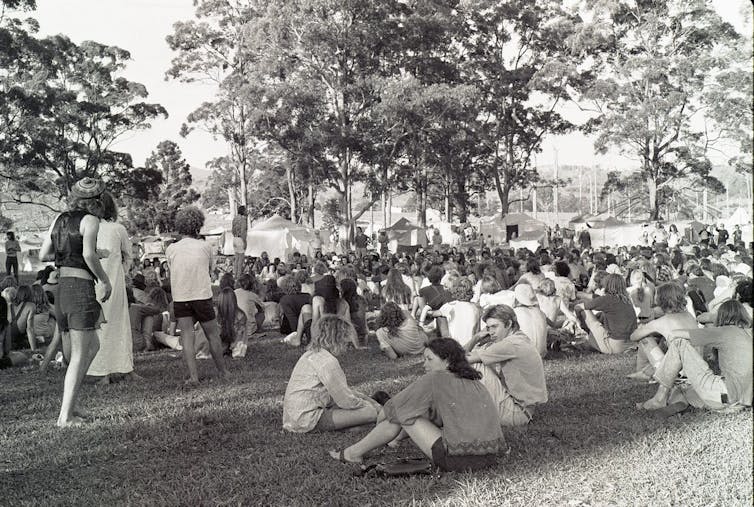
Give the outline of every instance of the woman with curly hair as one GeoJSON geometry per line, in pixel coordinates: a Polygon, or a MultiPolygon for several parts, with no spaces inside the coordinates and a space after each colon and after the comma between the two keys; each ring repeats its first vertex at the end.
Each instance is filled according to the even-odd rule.
{"type": "Polygon", "coordinates": [[[200,238],[199,232],[204,223],[204,214],[195,206],[187,206],[176,213],[175,222],[176,232],[182,237],[179,241],[168,246],[165,253],[170,267],[171,289],[173,300],[174,313],[181,331],[184,358],[189,372],[187,383],[194,384],[200,382],[196,358],[194,322],[199,322],[210,345],[210,350],[216,366],[222,376],[227,378],[230,374],[224,362],[219,330],[212,301],[212,292],[210,274],[213,264],[211,245],[200,238]]]}
{"type": "Polygon", "coordinates": [[[697,329],[697,319],[687,311],[686,289],[677,282],[661,284],[656,290],[656,303],[664,315],[640,326],[630,334],[630,341],[639,342],[639,347],[636,362],[636,371],[627,377],[633,379],[647,381],[651,379],[652,375],[664,356],[664,354],[655,337],[657,335],[667,340],[675,329],[697,329]]]}
{"type": "Polygon", "coordinates": [[[429,342],[423,353],[426,373],[388,401],[380,413],[377,426],[361,440],[340,451],[330,451],[330,455],[344,463],[361,464],[366,454],[391,442],[404,432],[425,455],[439,468],[444,471],[475,470],[495,465],[496,455],[505,444],[495,405],[488,391],[479,380],[482,375],[468,364],[464,350],[454,339],[440,338],[429,342]]]}
{"type": "Polygon", "coordinates": [[[380,408],[379,404],[365,395],[352,390],[348,385],[345,375],[337,358],[347,347],[348,343],[355,341],[355,332],[351,324],[336,315],[328,314],[318,319],[309,345],[294,367],[286,389],[283,404],[283,428],[288,431],[300,433],[315,431],[332,431],[375,422],[380,408]]]}
{"type": "Polygon", "coordinates": [[[615,354],[624,352],[630,345],[629,337],[637,326],[637,317],[631,300],[627,292],[624,278],[617,274],[607,274],[602,282],[604,295],[585,301],[575,307],[582,311],[585,321],[585,328],[588,332],[588,345],[595,350],[607,354],[615,354]],[[598,316],[593,312],[600,312],[598,316]]]}
{"type": "Polygon", "coordinates": [[[401,356],[419,354],[423,351],[428,337],[408,311],[401,308],[394,302],[388,302],[381,307],[376,334],[380,348],[385,355],[391,359],[396,359],[401,356]]]}

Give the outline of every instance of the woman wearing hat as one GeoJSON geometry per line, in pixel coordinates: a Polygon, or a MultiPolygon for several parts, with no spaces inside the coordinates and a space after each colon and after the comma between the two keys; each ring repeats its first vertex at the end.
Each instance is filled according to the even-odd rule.
{"type": "Polygon", "coordinates": [[[56,318],[61,332],[68,334],[70,344],[64,343],[64,349],[70,350],[68,368],[66,372],[61,409],[57,424],[61,427],[81,424],[83,420],[77,406],[80,385],[99,348],[99,339],[96,331],[103,320],[101,307],[95,295],[95,282],[101,283],[103,303],[109,298],[112,288],[108,277],[100,263],[96,245],[99,223],[105,211],[102,198],[106,186],[100,179],[84,178],[74,185],[70,192],[70,210],[60,214],[54,222],[42,245],[40,258],[53,260],[59,269],[59,295],[55,304],[56,318]]]}

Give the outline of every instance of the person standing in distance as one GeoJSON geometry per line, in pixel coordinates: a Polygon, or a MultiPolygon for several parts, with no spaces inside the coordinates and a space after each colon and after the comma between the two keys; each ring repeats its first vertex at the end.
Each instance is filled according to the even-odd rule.
{"type": "Polygon", "coordinates": [[[14,232],[8,231],[6,234],[5,250],[6,254],[6,260],[5,264],[6,270],[6,275],[14,275],[17,281],[19,280],[18,273],[18,254],[21,250],[19,242],[16,239],[14,232]]]}
{"type": "Polygon", "coordinates": [[[242,205],[237,208],[237,215],[233,218],[232,225],[233,244],[234,250],[233,272],[236,279],[242,275],[246,247],[247,245],[247,238],[248,224],[246,207],[242,205]]]}
{"type": "Polygon", "coordinates": [[[177,213],[175,219],[175,230],[182,237],[179,241],[170,245],[165,251],[170,270],[170,279],[174,312],[181,334],[184,358],[189,372],[188,384],[195,384],[199,382],[198,369],[196,359],[194,323],[199,322],[208,340],[212,357],[218,370],[223,377],[231,375],[225,366],[219,330],[213,305],[210,272],[213,266],[211,245],[199,238],[199,232],[204,223],[204,214],[195,206],[187,206],[177,213]]]}
{"type": "Polygon", "coordinates": [[[57,426],[62,427],[79,425],[84,422],[83,415],[77,406],[81,382],[99,349],[98,329],[104,320],[102,310],[95,293],[95,281],[102,284],[102,302],[108,301],[112,290],[110,280],[100,263],[96,245],[99,223],[105,212],[102,197],[105,191],[105,183],[95,178],[83,178],[74,185],[70,192],[70,210],[60,214],[54,222],[41,247],[40,256],[42,260],[54,260],[60,272],[58,297],[55,302],[55,313],[60,332],[64,334],[64,349],[69,351],[69,364],[65,375],[63,396],[57,426]]]}

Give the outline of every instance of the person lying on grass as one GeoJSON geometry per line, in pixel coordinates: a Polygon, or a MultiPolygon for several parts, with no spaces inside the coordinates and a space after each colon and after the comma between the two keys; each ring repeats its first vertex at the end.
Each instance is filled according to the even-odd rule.
{"type": "Polygon", "coordinates": [[[663,409],[670,404],[677,405],[682,409],[689,404],[695,407],[715,410],[752,405],[752,322],[740,302],[729,300],[720,305],[715,328],[710,328],[672,331],[668,340],[668,350],[654,374],[659,384],[656,394],[645,402],[637,404],[637,408],[648,410],[663,409]],[[706,346],[717,349],[721,375],[715,375],[697,349],[706,346]],[[682,369],[688,380],[688,384],[675,385],[682,369]]]}
{"type": "Polygon", "coordinates": [[[332,431],[375,422],[380,408],[378,403],[365,395],[352,390],[347,383],[345,375],[337,358],[355,339],[355,331],[351,323],[336,315],[324,313],[313,326],[317,328],[312,330],[312,337],[305,353],[300,357],[293,370],[286,389],[283,405],[283,428],[291,432],[304,433],[314,430],[332,431]]]}
{"type": "Polygon", "coordinates": [[[504,440],[494,403],[488,392],[478,380],[482,376],[469,365],[462,347],[452,338],[438,338],[429,341],[423,353],[426,373],[387,402],[380,413],[378,425],[361,440],[340,451],[329,450],[330,456],[344,463],[361,464],[366,453],[393,442],[403,431],[437,467],[445,471],[475,470],[495,465],[496,455],[504,446],[504,440]]]}
{"type": "Polygon", "coordinates": [[[533,416],[534,405],[547,402],[547,391],[545,382],[543,361],[533,342],[520,330],[516,312],[506,305],[495,305],[485,310],[482,318],[486,325],[486,329],[476,334],[466,346],[468,360],[481,374],[481,382],[486,387],[495,403],[498,413],[500,424],[504,426],[520,426],[528,424],[533,416]]]}
{"type": "Polygon", "coordinates": [[[641,325],[631,333],[630,340],[639,343],[636,361],[636,369],[634,373],[628,375],[628,378],[647,381],[651,379],[654,372],[661,362],[664,355],[659,346],[656,336],[668,339],[675,330],[698,329],[695,317],[688,312],[686,302],[686,289],[676,282],[661,284],[657,289],[655,295],[657,306],[663,311],[663,316],[641,325]]]}

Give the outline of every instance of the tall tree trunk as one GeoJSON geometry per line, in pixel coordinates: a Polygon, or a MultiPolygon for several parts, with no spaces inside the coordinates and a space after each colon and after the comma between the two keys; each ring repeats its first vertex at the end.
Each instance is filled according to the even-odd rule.
{"type": "Polygon", "coordinates": [[[659,216],[659,203],[657,197],[657,183],[655,179],[651,177],[646,180],[649,196],[649,202],[650,218],[653,220],[657,220],[659,216]]]}
{"type": "Polygon", "coordinates": [[[290,220],[295,223],[298,223],[297,216],[297,208],[295,186],[292,169],[289,164],[286,167],[286,177],[289,194],[290,220]]]}
{"type": "Polygon", "coordinates": [[[315,229],[315,196],[314,187],[310,180],[308,187],[308,220],[311,227],[315,229]]]}
{"type": "Polygon", "coordinates": [[[508,213],[510,204],[509,192],[510,194],[510,186],[508,182],[508,177],[504,167],[503,169],[503,180],[501,180],[500,171],[496,169],[493,171],[495,186],[501,205],[501,217],[505,217],[508,213]]]}
{"type": "Polygon", "coordinates": [[[451,190],[452,184],[445,185],[444,193],[445,221],[450,223],[451,219],[451,190]]]}

